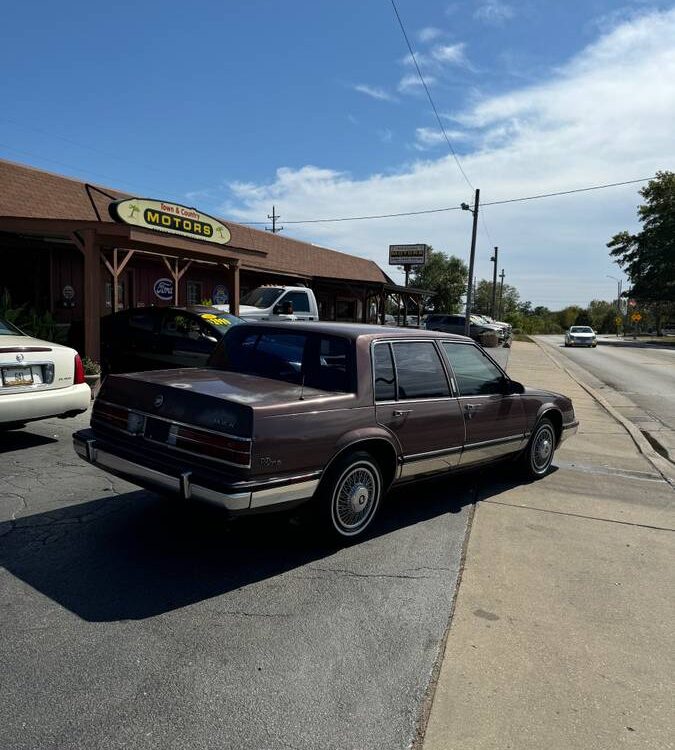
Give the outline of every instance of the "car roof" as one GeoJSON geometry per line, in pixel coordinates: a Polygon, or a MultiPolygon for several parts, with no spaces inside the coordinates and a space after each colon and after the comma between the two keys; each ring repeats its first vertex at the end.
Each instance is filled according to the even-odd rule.
{"type": "Polygon", "coordinates": [[[365,337],[390,340],[394,338],[407,339],[439,339],[472,342],[470,338],[454,334],[415,328],[387,327],[378,325],[319,321],[315,322],[287,322],[247,321],[236,329],[253,328],[265,328],[279,330],[313,332],[330,335],[337,335],[353,339],[365,337]]]}

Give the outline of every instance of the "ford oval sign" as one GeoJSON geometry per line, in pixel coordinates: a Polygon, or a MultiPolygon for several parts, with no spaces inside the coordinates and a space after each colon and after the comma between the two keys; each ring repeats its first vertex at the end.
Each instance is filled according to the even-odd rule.
{"type": "Polygon", "coordinates": [[[154,293],[160,300],[167,301],[173,300],[174,296],[174,283],[172,279],[166,278],[160,278],[155,281],[153,289],[154,293]]]}

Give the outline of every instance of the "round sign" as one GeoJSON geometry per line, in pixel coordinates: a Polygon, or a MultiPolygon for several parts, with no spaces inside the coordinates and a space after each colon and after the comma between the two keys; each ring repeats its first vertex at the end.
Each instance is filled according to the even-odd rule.
{"type": "Polygon", "coordinates": [[[224,285],[218,285],[214,287],[212,294],[212,300],[213,304],[227,304],[229,300],[229,295],[227,287],[224,285]]]}
{"type": "Polygon", "coordinates": [[[174,297],[174,283],[172,279],[166,278],[160,278],[155,281],[153,289],[154,293],[160,300],[167,301],[171,301],[174,297]]]}
{"type": "Polygon", "coordinates": [[[65,300],[72,300],[75,296],[75,292],[74,288],[70,285],[65,285],[62,290],[62,295],[65,300]]]}

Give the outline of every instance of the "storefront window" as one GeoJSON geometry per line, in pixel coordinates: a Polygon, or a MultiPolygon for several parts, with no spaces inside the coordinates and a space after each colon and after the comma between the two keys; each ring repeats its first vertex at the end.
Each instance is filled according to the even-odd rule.
{"type": "Polygon", "coordinates": [[[202,292],[202,282],[188,281],[187,284],[187,305],[190,306],[199,305],[203,297],[202,292]]]}

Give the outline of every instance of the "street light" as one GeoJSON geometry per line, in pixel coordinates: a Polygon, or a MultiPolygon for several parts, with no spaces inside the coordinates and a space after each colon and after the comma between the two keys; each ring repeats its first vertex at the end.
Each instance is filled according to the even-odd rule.
{"type": "Polygon", "coordinates": [[[470,336],[470,321],[472,301],[473,277],[474,269],[475,251],[479,205],[480,190],[476,189],[473,209],[466,203],[460,204],[462,210],[471,211],[473,215],[473,222],[469,269],[466,302],[465,325],[465,335],[470,336]]]}

